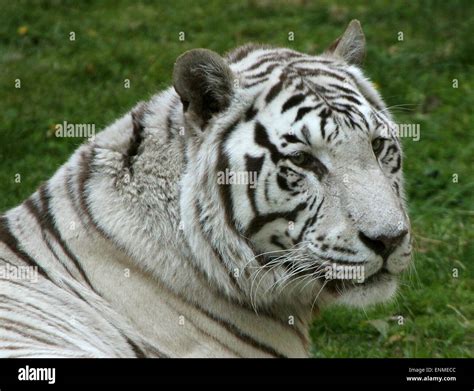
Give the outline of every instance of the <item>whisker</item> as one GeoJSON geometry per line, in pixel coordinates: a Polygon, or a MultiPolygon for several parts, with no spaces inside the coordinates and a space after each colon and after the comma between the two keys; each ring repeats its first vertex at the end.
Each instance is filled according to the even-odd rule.
{"type": "Polygon", "coordinates": [[[325,280],[325,282],[323,283],[321,288],[316,296],[316,297],[313,302],[311,307],[311,311],[313,311],[314,306],[321,293],[328,282],[330,280],[325,280]]]}

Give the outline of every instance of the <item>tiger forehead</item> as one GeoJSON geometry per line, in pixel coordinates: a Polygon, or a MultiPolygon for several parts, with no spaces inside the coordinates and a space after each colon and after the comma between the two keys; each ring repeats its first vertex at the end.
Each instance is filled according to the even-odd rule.
{"type": "Polygon", "coordinates": [[[373,138],[383,128],[390,129],[389,118],[385,114],[386,109],[381,100],[374,97],[372,92],[367,92],[367,87],[361,87],[366,81],[358,68],[332,57],[322,56],[313,56],[287,49],[262,47],[252,47],[251,54],[230,64],[234,72],[239,75],[242,88],[250,91],[254,98],[251,106],[245,113],[246,122],[257,118],[264,123],[273,137],[282,138],[283,145],[301,141],[310,144],[339,144],[341,138],[354,139],[354,132],[358,140],[373,138]]]}
{"type": "Polygon", "coordinates": [[[354,76],[350,71],[350,66],[336,59],[323,56],[313,56],[286,49],[276,49],[268,51],[260,52],[255,52],[253,56],[249,56],[244,63],[230,64],[233,71],[244,79],[244,88],[256,86],[262,82],[269,81],[272,74],[281,73],[285,75],[288,81],[294,78],[322,75],[325,74],[341,81],[355,81],[354,76]]]}
{"type": "Polygon", "coordinates": [[[370,115],[372,110],[359,92],[334,81],[328,80],[324,84],[307,77],[296,76],[291,72],[281,72],[262,90],[250,111],[254,110],[258,112],[258,118],[268,124],[272,131],[285,140],[282,146],[292,143],[299,143],[307,145],[338,142],[350,130],[358,130],[368,137],[374,125],[375,116],[370,115]]]}

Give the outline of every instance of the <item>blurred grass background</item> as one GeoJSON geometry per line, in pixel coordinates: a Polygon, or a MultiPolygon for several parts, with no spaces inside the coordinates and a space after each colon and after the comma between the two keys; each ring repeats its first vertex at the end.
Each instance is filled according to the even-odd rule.
{"type": "Polygon", "coordinates": [[[98,131],[135,104],[169,85],[174,59],[187,49],[205,47],[221,53],[250,41],[289,47],[305,52],[320,53],[340,34],[352,18],[360,19],[369,46],[364,70],[379,88],[399,123],[420,123],[421,141],[404,140],[406,185],[416,249],[415,259],[417,272],[405,277],[400,294],[395,302],[363,311],[335,308],[326,309],[312,327],[314,357],[474,357],[473,196],[473,169],[474,79],[472,37],[474,33],[474,3],[470,1],[370,1],[355,3],[351,1],[181,1],[21,1],[0,0],[0,212],[20,202],[61,165],[82,140],[54,137],[54,124],[66,121],[73,123],[94,123],[98,131]],[[124,89],[124,79],[130,79],[130,89],[124,89]],[[294,41],[288,41],[288,32],[294,32],[294,41]],[[15,88],[15,79],[21,79],[21,88],[15,88]],[[15,183],[15,174],[21,174],[21,183],[15,183]],[[180,31],[185,33],[185,41],[178,40],[180,31]],[[458,269],[459,277],[453,277],[453,268],[458,269]],[[453,184],[453,174],[458,174],[458,182],[453,184]],[[71,31],[75,33],[75,41],[69,40],[71,31]],[[453,88],[453,79],[458,80],[458,88],[453,88]],[[403,33],[403,41],[398,40],[399,32],[403,33]]]}

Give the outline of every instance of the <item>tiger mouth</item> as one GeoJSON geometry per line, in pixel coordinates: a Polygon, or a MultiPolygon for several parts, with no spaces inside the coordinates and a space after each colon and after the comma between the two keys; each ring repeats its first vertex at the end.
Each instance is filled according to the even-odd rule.
{"type": "MultiPolygon", "coordinates": [[[[357,288],[363,288],[391,281],[396,276],[384,268],[382,268],[373,274],[361,281],[356,279],[338,278],[333,279],[327,278],[325,276],[320,263],[316,263],[313,267],[301,270],[294,274],[294,277],[298,277],[306,275],[311,275],[316,278],[321,278],[323,289],[334,295],[340,295],[357,288]]],[[[298,266],[297,262],[288,260],[282,263],[282,266],[289,272],[296,270],[298,266]]],[[[268,263],[272,260],[272,257],[264,257],[268,263]]],[[[339,263],[337,266],[348,266],[339,263]]]]}
{"type": "Polygon", "coordinates": [[[328,279],[324,284],[324,289],[326,289],[331,293],[339,295],[346,292],[356,288],[362,288],[374,285],[379,283],[388,282],[394,278],[393,274],[384,269],[380,269],[379,271],[373,274],[360,283],[354,280],[342,279],[328,279]]]}

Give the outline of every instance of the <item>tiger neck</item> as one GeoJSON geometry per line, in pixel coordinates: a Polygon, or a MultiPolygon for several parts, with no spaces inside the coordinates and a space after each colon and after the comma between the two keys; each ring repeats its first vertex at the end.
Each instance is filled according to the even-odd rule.
{"type": "MultiPolygon", "coordinates": [[[[308,329],[311,318],[310,311],[285,305],[277,305],[256,311],[252,307],[246,294],[237,295],[227,282],[223,284],[218,278],[228,278],[229,269],[214,275],[211,271],[218,268],[219,259],[211,253],[195,253],[195,246],[188,241],[201,240],[190,220],[182,220],[182,207],[195,207],[182,202],[182,175],[185,163],[183,138],[166,134],[160,119],[148,120],[139,148],[141,152],[134,157],[133,168],[124,165],[122,154],[117,154],[117,146],[111,146],[110,138],[115,133],[107,129],[97,137],[94,150],[85,152],[92,173],[87,179],[87,204],[95,218],[95,228],[103,234],[97,243],[81,243],[78,247],[93,246],[108,250],[109,254],[99,264],[95,258],[84,256],[84,267],[94,287],[105,298],[120,312],[126,314],[143,334],[161,349],[171,355],[190,356],[306,356],[309,346],[308,329]],[[187,228],[197,235],[186,235],[187,228]],[[208,256],[203,264],[202,256],[208,256]],[[147,132],[147,128],[157,130],[147,132]]],[[[137,125],[130,122],[131,118],[125,118],[115,132],[123,132],[137,125]]],[[[174,130],[180,127],[179,118],[174,118],[174,130]]],[[[240,289],[245,288],[245,283],[238,283],[240,289]]]]}

